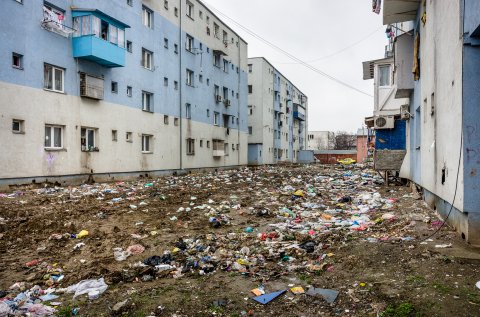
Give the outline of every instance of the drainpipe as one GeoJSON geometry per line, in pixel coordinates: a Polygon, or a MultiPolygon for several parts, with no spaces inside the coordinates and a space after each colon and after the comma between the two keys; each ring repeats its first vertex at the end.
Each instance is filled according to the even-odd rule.
{"type": "Polygon", "coordinates": [[[183,52],[182,37],[182,21],[183,17],[182,10],[182,1],[180,1],[179,10],[180,21],[179,22],[179,126],[180,130],[179,137],[180,138],[179,143],[180,165],[179,167],[181,171],[183,168],[183,147],[182,140],[183,138],[182,109],[183,100],[182,96],[183,86],[184,82],[182,78],[182,56],[183,52]]]}
{"type": "MultiPolygon", "coordinates": [[[[238,47],[238,70],[239,68],[238,77],[238,83],[237,92],[239,96],[237,100],[237,118],[238,122],[237,127],[237,141],[239,145],[239,147],[237,150],[237,164],[239,167],[240,163],[240,148],[241,144],[240,139],[240,126],[241,122],[240,117],[240,92],[241,72],[241,44],[239,36],[237,39],[238,47]]],[[[248,151],[248,140],[247,142],[247,153],[248,151]]]]}

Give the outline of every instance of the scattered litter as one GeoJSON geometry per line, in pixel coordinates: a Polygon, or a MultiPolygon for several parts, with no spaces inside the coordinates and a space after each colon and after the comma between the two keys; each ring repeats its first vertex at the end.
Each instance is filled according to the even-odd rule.
{"type": "Polygon", "coordinates": [[[254,297],[252,299],[264,305],[268,303],[286,292],[286,290],[282,290],[280,291],[274,292],[254,297]]]}
{"type": "Polygon", "coordinates": [[[338,291],[329,289],[324,289],[312,287],[311,287],[307,290],[306,294],[312,296],[321,296],[329,303],[334,303],[339,293],[338,291]]]}

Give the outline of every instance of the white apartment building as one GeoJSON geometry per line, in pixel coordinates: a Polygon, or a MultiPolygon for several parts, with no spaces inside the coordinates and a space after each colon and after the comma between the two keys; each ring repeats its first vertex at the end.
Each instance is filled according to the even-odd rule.
{"type": "Polygon", "coordinates": [[[248,163],[253,165],[268,164],[274,164],[278,162],[297,162],[299,151],[307,149],[307,128],[308,100],[305,94],[294,85],[263,57],[248,58],[248,163]]]}
{"type": "Polygon", "coordinates": [[[333,149],[335,141],[335,136],[334,132],[330,131],[310,131],[308,132],[307,149],[310,150],[326,150],[333,149]]]}

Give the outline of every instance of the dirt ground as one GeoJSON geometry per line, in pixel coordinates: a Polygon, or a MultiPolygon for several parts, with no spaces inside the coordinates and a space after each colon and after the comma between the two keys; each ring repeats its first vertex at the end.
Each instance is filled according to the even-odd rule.
{"type": "Polygon", "coordinates": [[[478,262],[444,255],[436,245],[465,245],[452,229],[445,226],[429,240],[441,223],[433,212],[420,200],[414,199],[408,187],[384,185],[373,171],[359,167],[344,169],[337,167],[289,165],[272,167],[250,168],[205,174],[194,174],[116,183],[75,186],[67,188],[39,185],[17,188],[0,196],[0,301],[13,299],[21,292],[38,284],[43,290],[53,286],[60,297],[54,300],[56,316],[173,316],[480,316],[480,290],[474,286],[480,279],[478,262]],[[96,299],[64,293],[60,290],[86,279],[98,279],[103,277],[109,288],[96,299]],[[291,293],[292,286],[301,286],[306,291],[310,286],[339,291],[338,298],[329,304],[323,297],[291,293]],[[282,290],[288,291],[265,305],[254,302],[252,290],[262,285],[267,293],[282,290]],[[146,248],[141,254],[133,254],[123,261],[116,261],[113,248],[126,248],[138,244],[146,248]],[[150,256],[160,256],[162,268],[140,265],[150,256]],[[83,229],[89,234],[82,238],[74,238],[83,229]],[[57,275],[64,275],[59,282],[51,278],[57,275]],[[10,289],[16,282],[25,284],[10,289]]]}

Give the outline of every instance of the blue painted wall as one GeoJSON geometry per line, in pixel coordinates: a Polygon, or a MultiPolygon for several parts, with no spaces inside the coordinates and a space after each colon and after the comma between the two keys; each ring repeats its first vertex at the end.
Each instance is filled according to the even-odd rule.
{"type": "Polygon", "coordinates": [[[376,129],[376,141],[375,148],[378,150],[406,150],[406,122],[401,120],[395,120],[395,127],[392,129],[376,129]]]}
{"type": "Polygon", "coordinates": [[[471,38],[473,31],[480,27],[480,2],[475,0],[465,0],[464,23],[464,43],[463,84],[463,156],[464,198],[464,211],[469,212],[480,212],[480,139],[480,109],[479,105],[480,97],[480,34],[471,38]]]}
{"type": "Polygon", "coordinates": [[[262,144],[249,144],[248,147],[248,164],[255,165],[259,165],[263,164],[263,157],[264,153],[262,153],[262,144]]]}
{"type": "MultiPolygon", "coordinates": [[[[161,15],[155,12],[153,30],[144,26],[141,19],[142,1],[133,1],[133,8],[124,1],[117,0],[115,5],[108,1],[85,0],[81,1],[51,0],[49,2],[65,11],[66,26],[72,26],[72,14],[70,6],[98,9],[108,15],[130,26],[125,33],[126,41],[131,41],[133,45],[132,53],[126,51],[125,62],[126,66],[114,69],[103,67],[93,62],[73,58],[71,38],[66,38],[40,28],[40,22],[43,17],[43,1],[26,1],[22,4],[12,0],[3,1],[0,13],[0,42],[3,49],[0,52],[0,81],[36,88],[43,89],[43,66],[45,62],[65,69],[65,94],[79,96],[79,70],[97,76],[103,76],[105,80],[104,100],[115,104],[141,109],[141,95],[143,90],[154,93],[154,112],[180,117],[180,106],[191,103],[193,121],[213,124],[213,111],[234,116],[234,123],[229,122],[229,127],[247,132],[247,74],[240,69],[238,74],[236,63],[231,64],[228,73],[214,66],[212,49],[195,39],[194,47],[198,49],[196,55],[185,50],[186,33],[182,32],[181,37],[179,28],[161,15]],[[229,108],[214,102],[214,84],[229,88],[232,103],[229,108]],[[153,59],[154,69],[149,71],[140,65],[141,61],[142,47],[154,52],[153,59]],[[19,70],[11,67],[12,52],[23,54],[24,70],[19,70]],[[185,85],[185,73],[187,67],[195,72],[194,87],[185,85]],[[110,88],[112,80],[118,82],[118,93],[113,93],[110,88]],[[182,86],[182,101],[179,91],[174,89],[174,80],[182,86]],[[133,87],[133,97],[127,97],[126,86],[133,87]],[[164,49],[164,38],[168,39],[169,47],[164,49]],[[174,52],[174,43],[179,46],[179,54],[174,52]],[[178,67],[182,54],[182,70],[178,67]],[[164,86],[164,78],[168,78],[168,86],[164,86]],[[203,74],[203,82],[199,81],[199,74],[203,74]],[[236,124],[240,113],[239,125],[236,124]],[[210,108],[210,116],[206,115],[210,108]],[[240,86],[237,80],[240,76],[240,86]]],[[[219,125],[223,125],[223,117],[221,114],[219,125]]],[[[183,117],[186,111],[182,108],[183,117]]]]}

